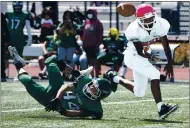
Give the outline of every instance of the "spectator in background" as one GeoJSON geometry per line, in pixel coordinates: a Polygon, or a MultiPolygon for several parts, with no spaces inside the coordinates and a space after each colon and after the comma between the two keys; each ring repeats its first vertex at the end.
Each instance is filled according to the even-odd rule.
{"type": "Polygon", "coordinates": [[[84,70],[87,69],[88,62],[87,61],[87,57],[85,51],[84,52],[83,48],[82,44],[83,45],[82,39],[81,41],[79,34],[77,37],[77,43],[79,46],[76,50],[73,56],[72,65],[73,69],[75,69],[75,65],[78,64],[80,65],[80,70],[84,70]]]}
{"type": "Polygon", "coordinates": [[[8,60],[8,48],[9,44],[8,46],[9,38],[9,34],[7,26],[6,18],[4,14],[2,12],[1,14],[1,28],[2,26],[1,31],[1,40],[2,38],[1,43],[1,82],[6,82],[6,78],[5,67],[5,61],[8,60]]]}
{"type": "Polygon", "coordinates": [[[46,72],[47,72],[47,69],[44,63],[47,56],[50,56],[57,53],[56,50],[57,52],[57,45],[60,40],[59,37],[59,35],[55,34],[56,35],[48,36],[46,37],[46,41],[44,43],[43,47],[42,47],[44,55],[43,56],[39,56],[38,61],[39,59],[39,64],[41,71],[39,74],[39,77],[42,79],[48,79],[48,76],[46,72]]]}
{"type": "Polygon", "coordinates": [[[53,35],[54,35],[54,26],[52,18],[52,13],[50,7],[46,7],[43,11],[42,13],[41,26],[41,30],[40,41],[42,44],[45,40],[46,36],[53,35]]]}
{"type": "Polygon", "coordinates": [[[85,22],[83,30],[83,47],[85,52],[86,52],[89,64],[90,65],[92,65],[95,69],[95,76],[93,71],[92,73],[91,76],[97,78],[100,70],[100,65],[98,63],[97,59],[97,55],[99,51],[99,47],[103,42],[103,26],[102,24],[97,17],[97,12],[98,11],[89,9],[86,14],[87,18],[87,20],[85,22]]]}
{"type": "MultiPolygon", "coordinates": [[[[13,3],[12,1],[13,7],[13,11],[15,12],[7,12],[5,15],[8,21],[8,28],[10,35],[10,45],[15,47],[18,52],[19,55],[22,56],[23,50],[25,45],[30,46],[32,43],[32,37],[30,27],[31,29],[30,24],[29,15],[23,12],[22,10],[23,6],[23,2],[19,1],[14,1],[13,3]],[[28,33],[28,40],[26,45],[25,39],[26,41],[23,30],[26,25],[27,35],[28,33]]],[[[17,76],[16,78],[15,76],[14,80],[18,80],[17,76]]]]}
{"type": "MultiPolygon", "coordinates": [[[[58,27],[58,31],[60,36],[61,42],[59,43],[58,50],[58,60],[64,60],[68,63],[67,64],[71,65],[72,60],[73,56],[74,53],[77,45],[75,35],[76,37],[76,30],[77,26],[78,25],[74,24],[73,19],[73,13],[70,11],[65,11],[63,15],[63,21],[58,27]]],[[[67,76],[64,77],[67,79],[67,76]]]]}
{"type": "Polygon", "coordinates": [[[98,56],[98,60],[99,64],[104,65],[106,65],[106,63],[111,62],[113,63],[113,70],[117,71],[118,72],[123,60],[123,56],[122,52],[124,51],[124,39],[120,38],[119,37],[119,31],[115,28],[110,28],[108,33],[108,37],[105,37],[103,41],[103,47],[104,45],[103,50],[106,52],[104,52],[98,56]]]}

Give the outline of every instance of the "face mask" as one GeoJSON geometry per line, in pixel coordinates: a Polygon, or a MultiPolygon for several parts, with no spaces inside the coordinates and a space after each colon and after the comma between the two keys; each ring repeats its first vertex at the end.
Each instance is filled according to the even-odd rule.
{"type": "Polygon", "coordinates": [[[93,16],[92,14],[88,14],[87,16],[90,20],[91,18],[92,20],[93,16]]]}

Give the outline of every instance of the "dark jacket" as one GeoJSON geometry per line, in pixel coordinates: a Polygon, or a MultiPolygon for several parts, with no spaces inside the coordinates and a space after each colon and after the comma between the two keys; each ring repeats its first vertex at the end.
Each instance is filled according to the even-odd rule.
{"type": "Polygon", "coordinates": [[[97,12],[98,11],[89,9],[86,14],[89,14],[87,13],[91,12],[93,13],[93,17],[95,17],[91,20],[87,19],[85,22],[83,30],[83,46],[85,49],[88,48],[93,48],[98,49],[100,44],[102,44],[103,40],[103,26],[101,22],[97,19],[97,12]]]}

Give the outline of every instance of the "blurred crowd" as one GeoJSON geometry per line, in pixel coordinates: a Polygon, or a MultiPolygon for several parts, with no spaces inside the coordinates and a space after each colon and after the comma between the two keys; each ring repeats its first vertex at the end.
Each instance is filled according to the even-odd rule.
{"type": "MultiPolygon", "coordinates": [[[[103,35],[104,30],[103,26],[101,22],[97,16],[97,11],[92,9],[87,10],[85,14],[79,11],[79,8],[74,9],[70,8],[62,14],[62,21],[56,21],[53,8],[49,6],[45,6],[41,14],[37,15],[34,10],[33,5],[31,10],[29,13],[25,13],[22,11],[23,7],[23,2],[19,1],[20,2],[13,2],[13,12],[6,12],[5,14],[1,13],[1,21],[3,29],[2,34],[1,32],[2,42],[1,52],[2,58],[2,63],[1,82],[6,81],[6,70],[8,67],[8,61],[9,57],[7,47],[8,45],[14,46],[17,50],[20,56],[22,56],[24,46],[29,46],[33,43],[39,43],[43,44],[43,51],[44,55],[38,57],[40,70],[39,75],[40,79],[48,79],[47,69],[44,64],[46,58],[51,55],[56,54],[59,60],[65,60],[67,64],[68,64],[74,68],[78,68],[80,70],[84,70],[89,66],[93,66],[94,70],[91,75],[94,79],[98,78],[101,74],[101,65],[106,65],[113,69],[119,71],[122,66],[120,74],[123,78],[125,75],[127,66],[123,65],[123,57],[122,53],[126,46],[127,41],[125,38],[121,38],[119,32],[116,28],[110,28],[107,36],[105,38],[103,35]],[[38,39],[32,39],[31,28],[37,29],[41,29],[40,35],[38,39]],[[27,39],[23,32],[24,27],[26,27],[27,33],[27,39]]],[[[65,80],[72,80],[71,76],[62,75],[65,80]]],[[[15,76],[15,80],[17,79],[15,76]]]]}

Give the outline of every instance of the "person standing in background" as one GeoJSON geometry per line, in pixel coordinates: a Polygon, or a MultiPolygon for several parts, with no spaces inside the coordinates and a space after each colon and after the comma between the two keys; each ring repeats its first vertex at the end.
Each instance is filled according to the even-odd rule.
{"type": "MultiPolygon", "coordinates": [[[[58,60],[64,60],[68,63],[67,64],[71,65],[72,60],[73,56],[74,53],[77,45],[75,35],[76,37],[76,30],[77,26],[78,25],[74,24],[73,19],[73,14],[72,12],[67,10],[67,11],[64,12],[63,17],[63,21],[58,27],[58,29],[57,29],[60,36],[60,38],[61,42],[58,45],[58,60]]],[[[63,75],[65,79],[65,81],[68,77],[63,74],[63,75]]]]}
{"type": "Polygon", "coordinates": [[[23,6],[23,2],[19,2],[15,1],[11,4],[13,4],[13,8],[14,12],[7,12],[5,15],[8,21],[8,28],[10,35],[10,44],[11,46],[15,46],[20,56],[22,56],[23,49],[25,45],[30,46],[32,43],[32,37],[30,27],[29,15],[23,12],[22,10],[23,6]],[[26,45],[25,41],[25,38],[23,30],[26,25],[26,27],[28,35],[28,40],[26,45]]]}
{"type": "Polygon", "coordinates": [[[87,18],[87,19],[84,24],[83,33],[83,47],[85,52],[86,52],[89,64],[89,65],[93,65],[91,66],[95,67],[95,76],[93,71],[92,73],[92,77],[97,78],[100,70],[100,65],[98,64],[97,55],[99,51],[99,47],[103,42],[103,26],[102,24],[97,17],[97,11],[95,10],[89,9],[86,14],[87,18]]]}
{"type": "Polygon", "coordinates": [[[6,82],[6,78],[5,67],[5,60],[8,60],[8,55],[9,57],[8,50],[9,34],[7,26],[6,18],[4,14],[2,12],[1,14],[1,40],[2,38],[1,43],[1,82],[6,82]]]}
{"type": "MultiPolygon", "coordinates": [[[[30,46],[32,43],[32,39],[30,22],[29,18],[29,14],[24,13],[22,10],[23,6],[23,2],[19,1],[14,1],[13,3],[12,1],[13,8],[13,12],[7,12],[5,15],[8,21],[8,28],[10,35],[10,45],[15,47],[17,50],[19,55],[22,56],[23,50],[25,45],[26,46],[30,46]],[[27,35],[28,33],[28,38],[27,45],[25,41],[25,36],[23,30],[26,25],[27,35]]],[[[18,80],[17,76],[16,78],[15,76],[14,80],[18,80]]]]}

